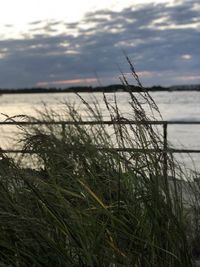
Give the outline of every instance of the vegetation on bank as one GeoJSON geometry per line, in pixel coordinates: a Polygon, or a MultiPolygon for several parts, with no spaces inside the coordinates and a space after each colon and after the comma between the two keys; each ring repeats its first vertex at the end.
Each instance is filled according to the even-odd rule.
{"type": "MultiPolygon", "coordinates": [[[[100,92],[111,93],[120,91],[124,92],[127,90],[120,84],[112,84],[114,85],[103,86],[99,86],[95,87],[91,86],[77,86],[65,88],[58,88],[54,87],[50,88],[35,87],[31,88],[25,88],[11,89],[13,88],[1,89],[0,87],[0,95],[3,94],[18,94],[45,93],[77,93],[100,92]]],[[[145,90],[146,91],[152,92],[167,91],[171,92],[178,91],[200,91],[200,85],[196,84],[198,85],[190,85],[170,86],[171,87],[158,86],[146,87],[145,89],[140,86],[136,85],[129,85],[129,89],[133,92],[141,92],[145,90]]]]}
{"type": "MultiPolygon", "coordinates": [[[[21,145],[25,151],[31,151],[35,153],[30,155],[26,154],[15,160],[1,153],[0,168],[0,266],[36,266],[113,267],[123,266],[146,267],[188,267],[194,265],[194,259],[198,256],[199,228],[199,188],[190,182],[191,177],[185,175],[170,153],[166,154],[161,151],[163,144],[163,137],[154,126],[138,124],[121,124],[116,122],[130,122],[119,109],[116,98],[113,103],[109,103],[104,93],[104,102],[111,119],[115,124],[109,127],[101,123],[103,119],[102,114],[97,102],[90,105],[80,96],[89,119],[95,120],[98,124],[88,125],[78,124],[84,120],[74,104],[66,103],[66,119],[75,123],[64,128],[59,125],[22,126],[20,139],[21,145]],[[184,194],[186,189],[196,198],[188,206],[184,206],[184,194]],[[22,162],[27,159],[32,162],[33,169],[24,168],[22,162]],[[126,148],[139,148],[146,152],[122,151],[126,148]],[[180,181],[186,182],[189,187],[185,188],[180,187],[180,181]],[[152,149],[155,151],[148,154],[146,149],[152,149]],[[115,150],[116,146],[121,152],[115,150]]],[[[130,96],[131,100],[129,104],[132,108],[132,119],[139,122],[152,119],[159,111],[154,101],[147,92],[135,94],[131,91],[124,75],[122,79],[124,88],[130,96]],[[147,116],[142,104],[148,105],[152,115],[147,116]]],[[[20,118],[30,121],[54,121],[60,115],[51,110],[47,109],[36,118],[21,116],[20,118]]],[[[136,82],[139,79],[131,65],[136,82]]]]}

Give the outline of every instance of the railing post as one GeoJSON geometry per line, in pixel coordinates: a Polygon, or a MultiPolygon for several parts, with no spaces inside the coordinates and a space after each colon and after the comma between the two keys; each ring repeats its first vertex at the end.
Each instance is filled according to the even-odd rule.
{"type": "Polygon", "coordinates": [[[168,165],[167,158],[167,124],[168,126],[167,122],[164,122],[163,125],[163,176],[165,180],[166,181],[167,181],[168,173],[166,172],[168,172],[167,168],[168,170],[167,165],[168,165]]]}
{"type": "MultiPolygon", "coordinates": [[[[119,161],[119,167],[118,182],[118,213],[120,213],[120,209],[121,195],[121,169],[120,160],[119,161]]],[[[120,159],[120,157],[118,158],[120,159]]]]}
{"type": "Polygon", "coordinates": [[[65,123],[62,123],[62,140],[64,143],[65,140],[65,136],[66,138],[65,133],[65,123]]]}

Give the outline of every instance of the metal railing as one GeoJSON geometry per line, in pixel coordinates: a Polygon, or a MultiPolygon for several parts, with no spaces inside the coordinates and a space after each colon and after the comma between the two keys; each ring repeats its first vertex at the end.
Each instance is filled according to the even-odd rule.
{"type": "MultiPolygon", "coordinates": [[[[33,122],[22,121],[16,122],[18,121],[8,121],[0,122],[0,127],[6,125],[19,126],[42,125],[60,125],[64,131],[66,126],[69,125],[106,125],[111,126],[116,124],[127,125],[159,125],[163,126],[163,148],[157,149],[158,150],[152,149],[129,148],[115,148],[116,151],[139,152],[139,153],[143,152],[144,153],[161,152],[168,153],[168,152],[173,153],[200,153],[200,149],[180,149],[168,147],[168,125],[200,125],[200,121],[179,121],[181,120],[167,121],[162,120],[154,121],[137,121],[131,120],[123,121],[105,120],[103,121],[82,121],[78,122],[70,121],[31,121],[33,122]]],[[[35,153],[32,151],[16,149],[1,149],[0,151],[3,153],[35,153]]]]}
{"type": "MultiPolygon", "coordinates": [[[[154,153],[158,152],[163,154],[163,175],[167,180],[168,174],[168,153],[200,153],[200,149],[182,149],[172,148],[168,146],[168,125],[200,125],[200,121],[143,121],[136,121],[132,120],[122,121],[115,121],[106,120],[102,121],[81,121],[77,122],[71,121],[34,121],[30,122],[22,121],[21,122],[11,121],[0,122],[0,127],[5,125],[9,126],[19,126],[42,125],[60,125],[64,134],[65,128],[69,125],[106,125],[110,126],[119,124],[124,125],[161,125],[163,128],[163,147],[156,149],[124,148],[117,148],[111,149],[117,152],[150,153],[154,153]]],[[[37,154],[37,151],[17,149],[0,149],[0,153],[16,153],[33,154],[37,154]]],[[[97,148],[100,149],[107,150],[107,148],[97,148]]]]}

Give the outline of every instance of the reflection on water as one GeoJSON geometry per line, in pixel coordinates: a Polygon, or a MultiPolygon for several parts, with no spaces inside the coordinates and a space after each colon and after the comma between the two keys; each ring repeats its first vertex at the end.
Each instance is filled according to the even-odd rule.
{"type": "MultiPolygon", "coordinates": [[[[0,96],[0,121],[5,120],[5,114],[9,116],[13,116],[21,114],[31,115],[35,115],[37,110],[43,109],[44,104],[62,114],[65,114],[65,102],[76,103],[77,108],[85,115],[85,107],[81,103],[80,99],[75,94],[69,93],[56,93],[54,94],[20,94],[4,95],[0,96]]],[[[200,92],[153,92],[151,95],[158,106],[164,120],[200,120],[200,92]]],[[[194,149],[200,149],[200,125],[168,125],[168,137],[171,143],[178,148],[182,147],[194,149]]],[[[127,93],[119,92],[116,95],[119,108],[123,113],[130,117],[133,115],[129,104],[130,98],[127,93]]],[[[0,137],[1,147],[9,147],[12,143],[14,129],[9,126],[1,126],[1,135],[0,137]]],[[[91,103],[97,99],[105,118],[107,118],[108,114],[104,103],[102,93],[85,93],[81,94],[87,102],[91,103]]],[[[107,96],[109,102],[114,102],[114,95],[110,92],[107,96]]],[[[196,163],[200,162],[200,155],[192,155],[196,163]]]]}

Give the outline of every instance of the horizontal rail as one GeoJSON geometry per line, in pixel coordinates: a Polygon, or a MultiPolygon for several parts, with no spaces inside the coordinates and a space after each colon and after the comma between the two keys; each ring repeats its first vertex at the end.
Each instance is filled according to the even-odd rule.
{"type": "MultiPolygon", "coordinates": [[[[125,152],[148,153],[159,152],[163,153],[163,149],[151,149],[129,148],[106,148],[98,147],[96,148],[100,151],[115,152],[125,152]]],[[[27,150],[17,150],[9,149],[3,150],[3,148],[0,152],[5,153],[18,153],[33,154],[37,154],[38,152],[39,151],[27,150]]],[[[43,152],[45,152],[44,150],[43,152]]],[[[47,152],[49,152],[48,150],[47,152]]]]}
{"type": "Polygon", "coordinates": [[[0,125],[97,125],[101,124],[106,125],[113,125],[117,124],[126,125],[134,124],[139,125],[161,125],[165,124],[172,125],[176,124],[179,125],[191,125],[193,124],[200,125],[200,121],[186,121],[178,120],[168,121],[164,120],[152,121],[148,121],[124,120],[106,120],[102,121],[98,120],[96,121],[49,121],[6,121],[0,122],[0,125]]]}
{"type": "MultiPolygon", "coordinates": [[[[96,148],[99,150],[110,152],[125,152],[132,153],[130,152],[139,153],[161,153],[165,152],[170,153],[200,153],[200,150],[190,149],[177,149],[169,148],[165,150],[161,149],[145,149],[123,148],[96,148]]],[[[36,154],[39,152],[37,151],[30,150],[10,149],[1,149],[0,152],[3,153],[14,153],[31,154],[36,154]]]]}

